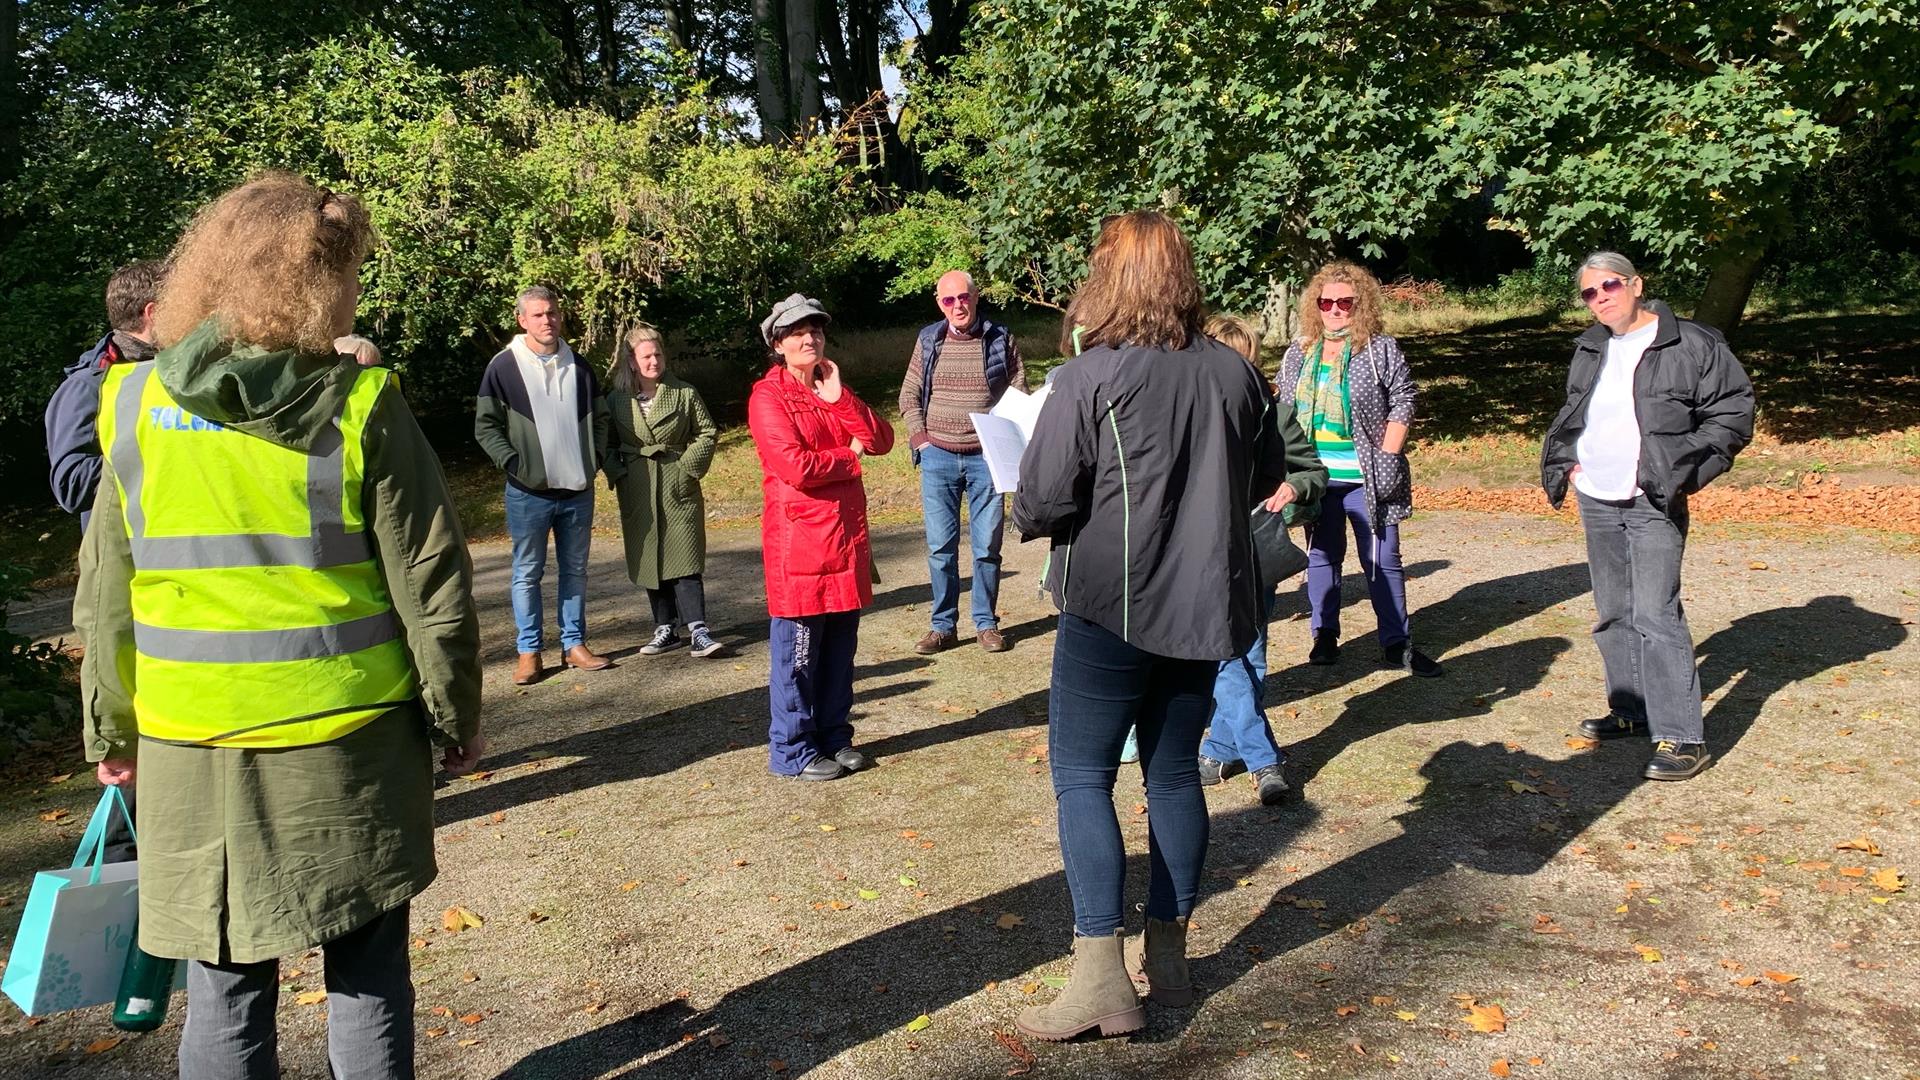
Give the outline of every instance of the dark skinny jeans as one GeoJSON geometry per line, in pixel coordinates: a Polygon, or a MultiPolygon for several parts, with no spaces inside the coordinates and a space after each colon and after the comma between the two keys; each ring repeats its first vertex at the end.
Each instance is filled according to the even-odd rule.
{"type": "Polygon", "coordinates": [[[681,626],[690,627],[706,624],[703,580],[700,574],[662,580],[660,587],[647,589],[652,615],[656,626],[681,626]]]}
{"type": "Polygon", "coordinates": [[[1211,703],[1218,661],[1171,659],[1142,651],[1096,623],[1063,612],[1059,619],[1050,696],[1049,754],[1063,860],[1074,909],[1076,935],[1109,937],[1123,926],[1125,850],[1112,798],[1128,728],[1135,727],[1149,810],[1149,917],[1170,921],[1188,916],[1195,905],[1208,838],[1208,816],[1195,762],[1211,703]]]}

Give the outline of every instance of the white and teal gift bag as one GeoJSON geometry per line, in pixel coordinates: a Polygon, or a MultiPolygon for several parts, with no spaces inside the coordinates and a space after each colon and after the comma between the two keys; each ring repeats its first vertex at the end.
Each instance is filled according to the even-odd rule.
{"type": "Polygon", "coordinates": [[[135,938],[138,913],[138,863],[104,863],[107,826],[114,807],[126,815],[125,801],[117,787],[106,788],[82,838],[70,869],[38,872],[35,876],[4,974],[0,979],[0,989],[30,1016],[44,1016],[114,1001],[125,961],[135,938]]]}

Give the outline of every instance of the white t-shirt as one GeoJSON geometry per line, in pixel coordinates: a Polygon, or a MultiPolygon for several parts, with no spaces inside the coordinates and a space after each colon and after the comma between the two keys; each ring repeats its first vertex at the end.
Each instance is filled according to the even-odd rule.
{"type": "Polygon", "coordinates": [[[1637,480],[1641,441],[1634,396],[1634,374],[1648,346],[1653,342],[1658,328],[1657,320],[1636,331],[1610,337],[1601,369],[1588,404],[1586,425],[1575,447],[1580,470],[1573,479],[1576,489],[1594,499],[1621,501],[1638,497],[1642,492],[1637,480]]]}
{"type": "Polygon", "coordinates": [[[590,481],[583,455],[577,377],[572,368],[576,358],[564,342],[559,343],[557,353],[543,356],[535,352],[524,334],[513,337],[510,345],[527,390],[540,445],[548,490],[579,491],[587,489],[590,481]]]}

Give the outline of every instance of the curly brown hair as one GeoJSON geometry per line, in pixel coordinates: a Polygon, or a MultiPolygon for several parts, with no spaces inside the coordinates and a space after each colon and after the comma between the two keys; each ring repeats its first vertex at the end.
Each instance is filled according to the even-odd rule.
{"type": "Polygon", "coordinates": [[[1171,217],[1157,211],[1142,210],[1107,218],[1090,257],[1088,277],[1069,303],[1063,321],[1061,351],[1073,355],[1075,330],[1080,330],[1080,349],[1127,344],[1166,349],[1181,349],[1200,329],[1205,312],[1189,241],[1171,217]]]}
{"type": "Polygon", "coordinates": [[[355,198],[328,191],[293,173],[265,170],[216,199],[197,214],[170,256],[171,270],[156,302],[155,331],[159,345],[173,346],[209,319],[219,319],[224,339],[272,350],[294,349],[318,355],[333,352],[333,339],[351,329],[351,316],[341,325],[344,296],[358,287],[355,275],[373,243],[373,232],[367,211],[355,198]]]}
{"type": "Polygon", "coordinates": [[[1355,291],[1356,301],[1352,316],[1352,342],[1357,350],[1372,337],[1384,333],[1382,292],[1378,280],[1364,266],[1345,260],[1330,263],[1320,268],[1308,283],[1302,295],[1299,311],[1299,341],[1309,348],[1323,335],[1323,325],[1318,305],[1324,287],[1330,283],[1343,283],[1351,286],[1355,291]]]}

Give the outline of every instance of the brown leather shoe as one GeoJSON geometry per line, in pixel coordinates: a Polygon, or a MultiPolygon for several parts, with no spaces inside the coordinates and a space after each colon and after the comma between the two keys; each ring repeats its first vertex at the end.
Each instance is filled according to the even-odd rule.
{"type": "Polygon", "coordinates": [[[997,653],[1007,651],[1009,646],[1002,632],[996,628],[984,628],[976,631],[976,639],[980,646],[990,653],[997,653]]]}
{"type": "Polygon", "coordinates": [[[921,655],[932,655],[958,644],[957,634],[952,632],[943,633],[936,630],[930,630],[915,643],[914,651],[921,655]]]}
{"type": "Polygon", "coordinates": [[[593,653],[582,643],[566,650],[563,655],[563,665],[577,669],[591,671],[603,670],[612,666],[612,662],[605,657],[593,653]]]}
{"type": "Polygon", "coordinates": [[[513,684],[521,686],[530,685],[538,681],[543,675],[542,654],[538,652],[519,652],[513,676],[513,684]]]}

